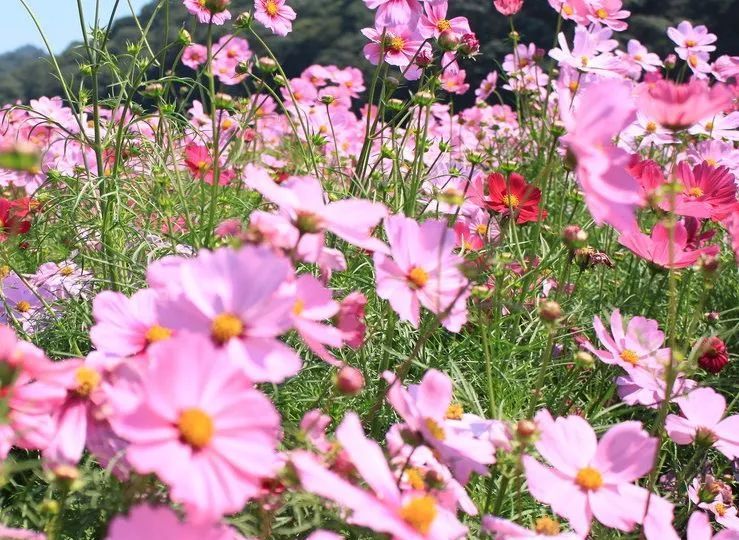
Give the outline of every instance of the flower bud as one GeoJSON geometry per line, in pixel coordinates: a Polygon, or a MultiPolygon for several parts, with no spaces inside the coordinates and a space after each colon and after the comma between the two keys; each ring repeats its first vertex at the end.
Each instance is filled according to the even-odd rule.
{"type": "Polygon", "coordinates": [[[336,379],[336,387],[339,392],[344,395],[355,395],[361,392],[365,383],[362,373],[357,369],[350,366],[345,366],[340,369],[336,379]]]}
{"type": "Polygon", "coordinates": [[[272,58],[268,57],[260,57],[257,62],[259,69],[267,73],[272,73],[276,71],[278,67],[276,62],[272,58]]]}
{"type": "Polygon", "coordinates": [[[587,245],[588,234],[577,225],[569,225],[564,228],[562,235],[563,243],[571,250],[573,250],[584,247],[587,245]]]}
{"type": "Polygon", "coordinates": [[[536,423],[530,420],[520,420],[516,426],[516,434],[517,438],[525,440],[528,439],[537,433],[538,429],[536,423]]]}
{"type": "Polygon", "coordinates": [[[699,366],[710,373],[716,374],[723,370],[725,366],[729,363],[729,358],[725,343],[719,337],[713,336],[707,339],[701,347],[700,356],[698,360],[699,366]]]}
{"type": "Polygon", "coordinates": [[[473,56],[479,53],[480,49],[480,43],[478,37],[473,33],[468,33],[463,35],[459,47],[459,51],[462,55],[467,56],[473,56]]]}
{"type": "Polygon", "coordinates": [[[251,20],[251,13],[247,12],[243,12],[237,16],[234,22],[234,26],[239,29],[248,28],[250,24],[251,20]]]}
{"type": "Polygon", "coordinates": [[[209,10],[213,14],[221,13],[226,10],[229,6],[231,2],[230,0],[205,0],[204,7],[209,10]]]}
{"type": "Polygon", "coordinates": [[[190,33],[185,29],[181,29],[178,34],[178,42],[181,44],[185,46],[190,45],[192,42],[192,37],[190,33]]]}
{"type": "Polygon", "coordinates": [[[457,48],[460,43],[460,39],[456,33],[450,30],[445,30],[447,31],[442,32],[438,38],[438,43],[440,47],[444,50],[451,51],[457,48]]]}
{"type": "Polygon", "coordinates": [[[545,300],[540,303],[539,308],[539,315],[542,320],[552,323],[557,321],[562,318],[563,314],[562,310],[559,304],[552,300],[545,300]]]}
{"type": "Polygon", "coordinates": [[[413,97],[413,102],[418,105],[424,106],[428,106],[434,103],[435,97],[433,93],[428,91],[418,91],[413,97]]]}
{"type": "Polygon", "coordinates": [[[585,351],[579,351],[574,354],[574,361],[577,366],[583,369],[589,369],[593,367],[595,363],[593,356],[589,353],[585,351]]]}

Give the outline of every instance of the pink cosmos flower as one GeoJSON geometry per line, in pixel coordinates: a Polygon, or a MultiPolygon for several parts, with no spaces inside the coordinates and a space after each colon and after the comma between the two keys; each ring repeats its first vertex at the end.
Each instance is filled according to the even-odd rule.
{"type": "Polygon", "coordinates": [[[739,77],[739,56],[721,55],[713,64],[713,73],[718,81],[725,82],[730,79],[739,77]]]}
{"type": "Polygon", "coordinates": [[[583,73],[596,73],[605,77],[615,77],[611,72],[616,66],[618,60],[609,52],[617,47],[617,42],[610,40],[611,30],[598,27],[591,29],[579,25],[575,31],[571,50],[563,33],[558,34],[558,41],[559,47],[551,49],[548,55],[558,61],[560,66],[569,66],[583,73]]]}
{"type": "Polygon", "coordinates": [[[488,466],[495,462],[495,447],[489,438],[476,437],[469,431],[447,423],[447,413],[452,402],[452,383],[448,376],[434,369],[429,369],[419,385],[410,385],[407,389],[400,384],[394,374],[387,372],[382,374],[390,386],[387,393],[388,401],[407,424],[407,428],[422,438],[425,444],[435,452],[440,462],[448,466],[456,479],[464,485],[468,482],[472,471],[482,475],[489,475],[488,466]]]}
{"type": "Polygon", "coordinates": [[[693,26],[689,21],[683,21],[676,27],[668,27],[667,34],[672,41],[676,44],[675,51],[681,59],[687,60],[691,54],[698,52],[710,53],[716,49],[715,43],[717,39],[716,35],[708,32],[707,26],[703,25],[693,26]]]}
{"type": "Polygon", "coordinates": [[[203,250],[195,258],[183,261],[174,271],[179,293],[169,298],[163,298],[159,310],[162,326],[177,331],[186,330],[208,336],[213,344],[222,348],[253,382],[280,382],[298,372],[301,366],[301,360],[294,351],[277,339],[293,326],[292,311],[296,298],[283,286],[293,273],[289,260],[263,248],[247,246],[237,251],[224,247],[212,252],[203,250]]]}
{"type": "Polygon", "coordinates": [[[464,17],[447,18],[448,8],[448,0],[424,3],[424,14],[420,19],[418,23],[418,28],[421,35],[424,39],[433,38],[438,38],[444,32],[450,32],[458,37],[471,33],[471,29],[468,20],[464,17]]]}
{"type": "Polygon", "coordinates": [[[292,310],[293,325],[304,342],[318,357],[335,366],[342,366],[342,362],[338,360],[326,349],[326,345],[333,347],[341,347],[343,342],[341,330],[335,327],[322,322],[335,316],[339,311],[339,304],[333,298],[330,290],[325,287],[318,279],[309,274],[302,274],[294,283],[294,304],[292,310]]]}
{"type": "Polygon", "coordinates": [[[512,540],[519,539],[542,540],[581,540],[582,536],[574,532],[559,532],[559,526],[557,522],[549,518],[545,517],[537,519],[534,530],[526,528],[506,519],[488,515],[483,517],[482,523],[483,529],[492,534],[495,540],[512,540]]]}
{"type": "Polygon", "coordinates": [[[469,90],[470,85],[466,83],[466,74],[465,70],[451,71],[453,70],[445,70],[441,77],[441,85],[444,90],[452,94],[461,95],[465,94],[469,90]]]}
{"type": "Polygon", "coordinates": [[[366,330],[366,325],[364,319],[367,300],[366,296],[360,292],[352,292],[343,299],[340,304],[339,312],[336,318],[336,325],[342,334],[342,338],[345,344],[355,349],[361,347],[364,342],[366,330]]]}
{"type": "Polygon", "coordinates": [[[46,535],[38,532],[24,529],[10,528],[0,525],[0,539],[5,540],[46,540],[46,535]]]}
{"type": "Polygon", "coordinates": [[[583,91],[573,113],[566,108],[560,112],[568,132],[562,140],[568,152],[576,161],[576,170],[577,179],[583,189],[588,208],[597,223],[608,223],[621,231],[636,231],[635,208],[643,203],[638,183],[626,170],[630,160],[628,153],[614,146],[612,139],[633,120],[635,112],[631,97],[631,89],[627,83],[612,81],[605,81],[592,84],[583,91]]]}
{"type": "Polygon", "coordinates": [[[278,205],[281,213],[289,219],[302,235],[303,240],[306,236],[322,235],[324,231],[329,231],[351,244],[370,251],[387,252],[387,246],[378,239],[372,237],[373,230],[387,213],[385,205],[361,199],[347,199],[326,203],[326,196],[319,180],[310,176],[291,177],[278,186],[263,169],[251,166],[245,172],[247,186],[261,193],[265,198],[278,205]]]}
{"type": "Polygon", "coordinates": [[[726,411],[726,402],[723,396],[710,388],[698,388],[677,399],[678,404],[683,416],[671,414],[667,417],[665,427],[671,439],[678,444],[690,444],[697,441],[711,445],[731,459],[739,457],[739,414],[723,418],[726,411]]]}
{"type": "Polygon", "coordinates": [[[494,8],[500,13],[505,16],[511,16],[517,14],[521,9],[523,5],[523,0],[493,0],[494,8]]]}
{"type": "Polygon", "coordinates": [[[373,64],[377,65],[382,60],[391,65],[406,69],[423,46],[423,39],[417,30],[404,26],[386,28],[379,26],[374,28],[363,28],[361,33],[372,42],[366,45],[363,50],[365,58],[373,64]]]}
{"type": "Polygon", "coordinates": [[[375,252],[374,259],[378,296],[387,300],[402,319],[410,322],[416,328],[420,320],[420,307],[424,306],[436,315],[445,315],[442,324],[451,331],[458,332],[466,321],[467,314],[466,305],[468,282],[459,268],[463,260],[453,252],[455,240],[453,231],[449,230],[443,221],[430,220],[421,224],[410,218],[398,215],[386,219],[385,228],[390,244],[390,256],[375,252]]]}
{"type": "Polygon", "coordinates": [[[436,540],[458,539],[464,536],[467,529],[459,523],[454,514],[439,504],[433,496],[423,491],[401,492],[379,445],[375,442],[365,437],[358,417],[353,413],[348,413],[336,431],[337,439],[348,458],[370,489],[366,490],[356,486],[325,468],[314,455],[304,451],[292,452],[290,459],[304,489],[330,500],[351,511],[347,523],[362,526],[398,539],[411,540],[431,539],[436,540]]]}
{"type": "Polygon", "coordinates": [[[739,530],[723,530],[714,535],[707,515],[704,512],[696,511],[692,513],[687,526],[687,540],[739,540],[739,530]]]}
{"type": "Polygon", "coordinates": [[[365,5],[370,9],[378,9],[374,19],[377,26],[390,26],[403,25],[412,26],[411,21],[417,20],[421,13],[421,6],[418,0],[364,0],[365,5]]]}
{"type": "Polygon", "coordinates": [[[185,48],[182,57],[182,63],[186,66],[194,70],[199,69],[201,65],[205,64],[207,61],[207,48],[201,44],[192,43],[185,48]]]}
{"type": "Polygon", "coordinates": [[[683,187],[683,191],[675,196],[674,202],[664,199],[660,205],[663,210],[672,211],[679,215],[700,218],[716,218],[726,215],[733,210],[737,203],[737,189],[734,176],[724,167],[714,167],[705,162],[692,167],[688,162],[681,162],[675,169],[674,175],[683,187]]]}
{"type": "Polygon", "coordinates": [[[637,80],[642,71],[651,72],[657,71],[663,64],[658,55],[654,53],[649,52],[647,48],[641,44],[638,40],[630,39],[627,44],[627,52],[615,51],[622,62],[626,64],[627,75],[637,80]]]}
{"type": "Polygon", "coordinates": [[[615,309],[612,313],[610,321],[611,333],[607,331],[599,317],[594,317],[594,329],[599,340],[605,346],[607,350],[598,350],[588,341],[583,345],[605,363],[618,365],[627,370],[636,366],[654,370],[661,370],[670,359],[670,349],[661,347],[664,343],[664,333],[659,330],[657,321],[638,316],[630,319],[627,326],[625,325],[619,310],[615,309]]]}
{"type": "Polygon", "coordinates": [[[107,533],[106,540],[131,540],[135,538],[155,538],[159,540],[246,540],[233,529],[224,525],[216,524],[194,524],[181,522],[172,509],[163,506],[155,507],[144,504],[141,504],[132,508],[126,516],[120,515],[113,520],[107,533]]]}
{"type": "Polygon", "coordinates": [[[668,397],[664,370],[657,371],[640,367],[633,367],[626,370],[626,374],[617,377],[615,381],[618,395],[623,402],[629,405],[640,405],[654,409],[658,408],[664,400],[668,399],[672,402],[691,391],[696,385],[695,381],[686,378],[678,374],[668,397]]]}
{"type": "Polygon", "coordinates": [[[587,0],[588,13],[587,18],[591,23],[598,24],[608,27],[615,31],[623,31],[627,29],[628,25],[624,20],[630,16],[631,12],[622,9],[623,5],[622,0],[587,0]]]}
{"type": "Polygon", "coordinates": [[[117,433],[130,442],[126,456],[133,468],[141,474],[155,473],[170,489],[170,499],[184,505],[191,519],[199,523],[218,520],[222,515],[240,510],[246,502],[260,492],[261,482],[275,473],[280,463],[275,448],[280,435],[280,418],[271,402],[260,392],[254,389],[251,380],[243,374],[243,370],[202,336],[184,334],[150,348],[147,354],[150,360],[142,378],[142,400],[135,409],[114,419],[113,426],[117,433]]]}
{"type": "MultiPolygon", "coordinates": [[[[199,22],[205,24],[211,23],[214,25],[222,25],[227,21],[231,19],[231,13],[227,10],[223,10],[216,12],[207,7],[207,0],[184,0],[183,2],[188,11],[192,14],[197,16],[199,22]]],[[[223,3],[227,5],[228,1],[223,3]]]]}
{"type": "Polygon", "coordinates": [[[684,268],[694,265],[702,255],[709,256],[715,256],[719,251],[719,246],[713,245],[694,249],[688,246],[688,234],[685,225],[681,222],[676,222],[674,226],[674,239],[672,251],[670,248],[670,235],[666,226],[660,222],[655,225],[650,237],[637,230],[623,234],[618,239],[619,243],[628,248],[638,256],[661,267],[675,269],[684,268]]]}
{"type": "Polygon", "coordinates": [[[650,118],[663,126],[676,131],[690,127],[700,121],[711,117],[729,107],[732,101],[732,93],[724,84],[715,84],[712,88],[703,80],[694,79],[685,84],[676,84],[667,80],[660,80],[655,83],[643,84],[639,90],[637,102],[640,111],[650,118]]]}
{"type": "Polygon", "coordinates": [[[285,0],[255,0],[255,5],[254,18],[275,34],[281,36],[285,36],[292,31],[292,21],[296,19],[296,13],[293,8],[287,5],[285,0]]]}
{"type": "Polygon", "coordinates": [[[91,341],[97,350],[113,356],[128,357],[142,353],[153,343],[165,340],[172,336],[173,331],[161,325],[156,310],[158,294],[154,289],[143,289],[135,293],[129,298],[122,294],[111,291],[104,291],[98,294],[93,301],[93,316],[96,322],[90,330],[91,341]]]}
{"type": "Polygon", "coordinates": [[[550,6],[561,15],[563,19],[575,21],[578,25],[587,25],[588,21],[587,17],[589,9],[586,0],[548,0],[550,6]]]}
{"type": "Polygon", "coordinates": [[[739,213],[735,213],[728,217],[725,223],[731,239],[731,243],[735,256],[737,264],[739,264],[739,213]]]}
{"type": "Polygon", "coordinates": [[[475,91],[475,95],[478,101],[485,101],[495,90],[497,84],[498,78],[497,71],[493,71],[486,76],[481,82],[479,87],[475,91]]]}
{"type": "Polygon", "coordinates": [[[609,429],[599,442],[591,426],[580,416],[567,416],[545,422],[536,445],[537,451],[553,466],[549,468],[530,456],[523,456],[523,462],[529,490],[536,499],[550,505],[554,512],[568,519],[577,533],[586,537],[594,518],[608,527],[630,532],[637,524],[643,524],[646,537],[651,540],[678,539],[670,524],[672,520],[672,504],[632,482],[651,471],[658,441],[643,430],[640,422],[630,421],[621,423],[609,429]]]}

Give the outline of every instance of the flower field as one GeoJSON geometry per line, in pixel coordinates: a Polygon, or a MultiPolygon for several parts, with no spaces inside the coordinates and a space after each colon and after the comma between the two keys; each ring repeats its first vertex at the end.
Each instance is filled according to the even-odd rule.
{"type": "Polygon", "coordinates": [[[635,39],[622,39],[632,17],[620,0],[547,0],[558,20],[549,44],[529,43],[515,28],[533,0],[490,1],[488,17],[509,19],[508,52],[497,59],[481,54],[475,21],[454,14],[457,0],[354,0],[374,16],[374,26],[363,29],[365,66],[312,65],[300,73],[287,73],[268,43],[292,32],[301,15],[290,0],[254,0],[251,11],[236,14],[229,0],[159,0],[150,17],[165,17],[167,1],[184,4],[203,41],[183,28],[165,51],[151,50],[143,17],[124,57],[107,52],[106,18],[84,22],[78,76],[70,81],[50,55],[49,77],[59,77],[64,94],[0,106],[0,538],[64,540],[427,539],[559,539],[739,540],[739,367],[739,57],[716,53],[720,37],[687,20],[663,29],[675,49],[663,58],[635,39]],[[472,88],[465,72],[473,62],[490,67],[488,77],[472,88]],[[175,66],[160,60],[175,51],[175,66]]]}

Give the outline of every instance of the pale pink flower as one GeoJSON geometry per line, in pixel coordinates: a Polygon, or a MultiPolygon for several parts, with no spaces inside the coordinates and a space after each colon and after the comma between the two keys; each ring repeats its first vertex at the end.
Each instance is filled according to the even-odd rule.
{"type": "Polygon", "coordinates": [[[674,382],[669,396],[667,396],[667,385],[664,375],[664,370],[659,371],[638,367],[626,369],[626,374],[617,377],[615,381],[618,395],[623,402],[629,405],[640,405],[655,409],[660,406],[665,399],[672,401],[693,389],[696,385],[695,381],[685,378],[681,375],[677,376],[674,382]]]}
{"type": "Polygon", "coordinates": [[[345,344],[355,349],[361,347],[364,342],[366,330],[365,318],[365,307],[367,303],[367,298],[362,292],[352,292],[341,301],[338,315],[336,325],[342,334],[342,338],[345,344]]]}
{"type": "Polygon", "coordinates": [[[272,403],[260,392],[254,389],[251,380],[245,376],[242,369],[204,337],[192,334],[185,334],[153,346],[147,352],[150,361],[142,377],[141,401],[134,410],[113,419],[113,426],[117,433],[130,442],[125,457],[139,474],[155,473],[170,489],[170,499],[184,505],[190,518],[200,523],[216,520],[223,515],[241,510],[246,502],[260,492],[262,480],[273,476],[280,464],[275,448],[280,435],[280,418],[272,403]]]}
{"type": "Polygon", "coordinates": [[[627,44],[627,52],[616,51],[617,56],[626,66],[627,74],[636,80],[641,75],[642,71],[651,72],[657,71],[663,65],[662,62],[657,54],[649,52],[647,48],[641,44],[638,40],[630,39],[627,44]]]}
{"type": "Polygon", "coordinates": [[[688,244],[688,234],[685,225],[679,221],[674,224],[673,240],[671,243],[669,229],[662,223],[657,223],[654,227],[650,237],[637,230],[625,233],[618,237],[619,243],[629,249],[640,257],[661,267],[675,269],[684,268],[694,265],[702,255],[713,256],[719,252],[719,247],[714,245],[698,248],[691,248],[688,244]],[[672,242],[672,249],[669,248],[672,242]]]}
{"type": "Polygon", "coordinates": [[[612,139],[634,120],[635,111],[631,98],[631,88],[626,82],[604,81],[589,85],[582,93],[573,113],[566,108],[560,111],[568,133],[561,139],[568,152],[576,161],[576,176],[583,190],[588,208],[597,223],[607,223],[622,231],[632,231],[637,229],[635,209],[643,203],[638,183],[626,170],[631,159],[626,152],[613,144],[612,139]]]}
{"type": "Polygon", "coordinates": [[[605,346],[606,350],[599,350],[587,341],[584,346],[605,363],[617,365],[627,370],[637,366],[654,370],[661,370],[670,359],[670,349],[661,347],[664,343],[664,333],[659,330],[657,321],[638,316],[631,318],[626,326],[617,308],[612,312],[610,322],[611,333],[607,331],[600,318],[596,316],[593,322],[595,332],[600,342],[605,346]]]}
{"type": "Polygon", "coordinates": [[[733,141],[739,141],[739,115],[739,111],[734,111],[727,114],[719,113],[712,118],[706,119],[690,128],[689,133],[695,135],[704,135],[713,139],[733,141]]]}
{"type": "Polygon", "coordinates": [[[681,59],[687,60],[691,54],[698,52],[710,53],[716,49],[715,43],[717,39],[716,35],[708,32],[707,26],[703,25],[693,26],[689,21],[683,21],[676,27],[668,27],[667,34],[672,41],[676,44],[675,50],[681,59]]]}
{"type": "Polygon", "coordinates": [[[493,0],[494,8],[500,13],[505,16],[511,16],[517,14],[521,9],[523,5],[523,0],[493,0]]]}
{"type": "Polygon", "coordinates": [[[630,16],[631,12],[622,9],[623,5],[622,0],[587,0],[588,13],[587,17],[590,22],[608,27],[615,31],[623,31],[627,29],[628,25],[624,20],[630,16]]]}
{"type": "Polygon", "coordinates": [[[456,71],[450,70],[445,70],[440,79],[442,89],[452,94],[461,95],[465,94],[469,90],[470,85],[466,83],[466,74],[465,70],[460,70],[456,71]]]}
{"type": "Polygon", "coordinates": [[[643,430],[640,422],[629,421],[621,423],[608,430],[599,442],[591,426],[580,416],[567,416],[544,424],[535,448],[553,467],[543,465],[531,456],[523,456],[523,462],[529,490],[536,499],[550,505],[555,513],[568,519],[577,533],[584,536],[588,534],[593,518],[610,528],[631,532],[637,524],[643,524],[646,537],[651,540],[678,539],[670,524],[672,520],[672,504],[633,483],[651,470],[658,441],[643,430]]]}
{"type": "Polygon", "coordinates": [[[609,39],[612,32],[608,29],[598,28],[589,29],[583,26],[577,26],[575,32],[571,50],[563,33],[558,34],[558,41],[559,47],[551,49],[548,54],[562,66],[569,66],[583,73],[593,72],[605,77],[613,77],[618,76],[612,72],[619,62],[610,51],[616,47],[618,43],[609,39]]]}
{"type": "Polygon", "coordinates": [[[581,540],[582,536],[570,531],[551,534],[553,531],[544,528],[550,523],[547,521],[537,520],[540,524],[533,530],[521,526],[511,521],[506,519],[488,515],[483,517],[482,523],[483,529],[492,534],[495,540],[512,540],[519,539],[542,540],[581,540]]]}
{"type": "Polygon", "coordinates": [[[447,422],[447,413],[452,402],[452,383],[448,376],[434,369],[429,369],[418,385],[411,385],[407,388],[403,387],[394,374],[386,371],[383,375],[390,386],[387,393],[388,401],[405,422],[410,430],[420,436],[426,445],[435,451],[439,461],[449,467],[455,478],[464,485],[468,482],[472,472],[482,475],[489,475],[488,466],[495,462],[495,447],[489,437],[476,437],[469,429],[459,429],[458,425],[447,422]]]}
{"type": "Polygon", "coordinates": [[[696,511],[692,513],[687,526],[687,540],[739,540],[739,530],[723,530],[714,535],[707,515],[704,512],[696,511]]]}
{"type": "Polygon", "coordinates": [[[445,315],[442,323],[448,330],[458,332],[466,321],[467,314],[466,305],[468,282],[459,268],[463,260],[453,252],[455,237],[444,221],[429,220],[421,224],[410,218],[398,215],[386,219],[385,228],[390,244],[390,256],[375,252],[374,259],[378,296],[387,300],[402,319],[417,327],[420,321],[420,307],[424,306],[436,315],[445,315]]]}
{"type": "Polygon", "coordinates": [[[0,540],[46,540],[46,535],[42,533],[24,529],[10,528],[0,525],[0,540]]]}
{"type": "MultiPolygon", "coordinates": [[[[362,34],[372,42],[364,46],[363,52],[366,59],[376,65],[383,61],[391,65],[401,68],[408,68],[423,46],[423,39],[416,29],[412,29],[406,26],[384,28],[380,27],[362,29],[362,34]]],[[[412,67],[407,71],[413,71],[412,67]]]]}
{"type": "Polygon", "coordinates": [[[587,25],[588,21],[587,17],[589,10],[586,0],[548,0],[550,6],[561,15],[563,19],[575,21],[578,25],[587,25]]]}
{"type": "Polygon", "coordinates": [[[365,437],[358,417],[353,413],[348,413],[336,431],[337,439],[348,458],[370,489],[366,490],[356,486],[325,468],[314,455],[304,451],[294,451],[289,458],[304,489],[330,500],[352,511],[347,519],[348,523],[369,528],[377,532],[389,534],[393,538],[408,540],[450,540],[464,537],[467,529],[459,523],[454,514],[439,504],[433,496],[423,491],[401,492],[379,445],[375,442],[365,437]]]}
{"type": "Polygon", "coordinates": [[[193,524],[180,521],[174,511],[168,507],[153,507],[145,504],[141,504],[130,509],[126,516],[119,515],[112,521],[105,540],[131,540],[137,538],[155,538],[159,540],[244,540],[244,538],[233,529],[224,525],[216,524],[193,524]]]}
{"type": "Polygon", "coordinates": [[[498,77],[497,71],[493,71],[486,76],[481,82],[479,87],[475,91],[475,95],[478,101],[485,101],[489,96],[493,94],[497,85],[498,77]]]}
{"type": "Polygon", "coordinates": [[[739,56],[721,55],[713,64],[713,73],[718,81],[725,82],[732,78],[735,79],[739,76],[739,56]]]}
{"type": "Polygon", "coordinates": [[[205,24],[222,25],[227,21],[231,19],[231,13],[227,10],[220,11],[215,13],[206,6],[206,0],[184,0],[183,2],[188,11],[192,14],[197,16],[199,22],[205,24]]]}
{"type": "Polygon", "coordinates": [[[180,293],[171,298],[163,297],[159,310],[162,325],[177,332],[185,330],[209,337],[212,343],[223,349],[253,382],[280,382],[299,371],[302,363],[295,351],[276,338],[293,327],[292,311],[296,298],[283,286],[294,273],[289,260],[263,248],[247,246],[237,251],[229,248],[221,248],[214,251],[201,250],[196,258],[183,261],[176,269],[176,279],[180,293]]]}
{"type": "Polygon", "coordinates": [[[710,444],[730,459],[739,458],[739,415],[734,415],[724,418],[726,411],[726,402],[723,396],[710,388],[698,388],[675,400],[682,411],[682,416],[671,414],[667,417],[665,427],[671,439],[678,444],[689,444],[698,441],[704,444],[710,444]]]}
{"type": "Polygon", "coordinates": [[[286,4],[286,0],[255,0],[255,5],[254,18],[275,34],[281,36],[285,36],[292,31],[292,22],[296,19],[297,15],[293,8],[286,4]]]}

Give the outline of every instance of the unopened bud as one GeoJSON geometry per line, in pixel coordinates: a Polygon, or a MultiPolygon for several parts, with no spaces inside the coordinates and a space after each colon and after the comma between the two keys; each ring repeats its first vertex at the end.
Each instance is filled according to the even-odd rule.
{"type": "Polygon", "coordinates": [[[563,241],[568,248],[572,250],[584,247],[587,245],[588,234],[577,225],[569,225],[564,228],[562,235],[563,241]]]}
{"type": "Polygon", "coordinates": [[[361,392],[364,387],[365,382],[362,373],[357,369],[350,366],[345,366],[340,369],[336,379],[336,387],[341,394],[348,395],[355,395],[361,392]]]}
{"type": "Polygon", "coordinates": [[[192,42],[192,37],[190,33],[190,32],[185,29],[181,29],[178,34],[178,39],[179,43],[185,46],[190,45],[192,42]]]}
{"type": "Polygon", "coordinates": [[[562,318],[563,314],[562,310],[559,304],[552,300],[545,300],[540,303],[539,308],[539,314],[542,320],[549,322],[555,322],[562,318]]]}
{"type": "Polygon", "coordinates": [[[439,46],[444,50],[451,51],[457,48],[460,44],[460,40],[456,33],[450,30],[446,30],[439,35],[438,42],[439,46]]]}
{"type": "Polygon", "coordinates": [[[538,428],[534,421],[528,420],[520,420],[516,426],[516,436],[520,439],[528,439],[537,433],[538,428]]]}
{"type": "Polygon", "coordinates": [[[583,369],[589,369],[593,367],[595,363],[595,361],[592,355],[585,351],[577,351],[574,356],[574,361],[576,365],[583,369]]]}
{"type": "Polygon", "coordinates": [[[268,73],[272,73],[276,71],[278,66],[276,62],[272,58],[268,57],[259,57],[257,64],[260,70],[268,73]]]}
{"type": "Polygon", "coordinates": [[[226,10],[229,6],[231,2],[230,0],[204,0],[204,7],[209,10],[213,14],[221,13],[226,10]]]}

